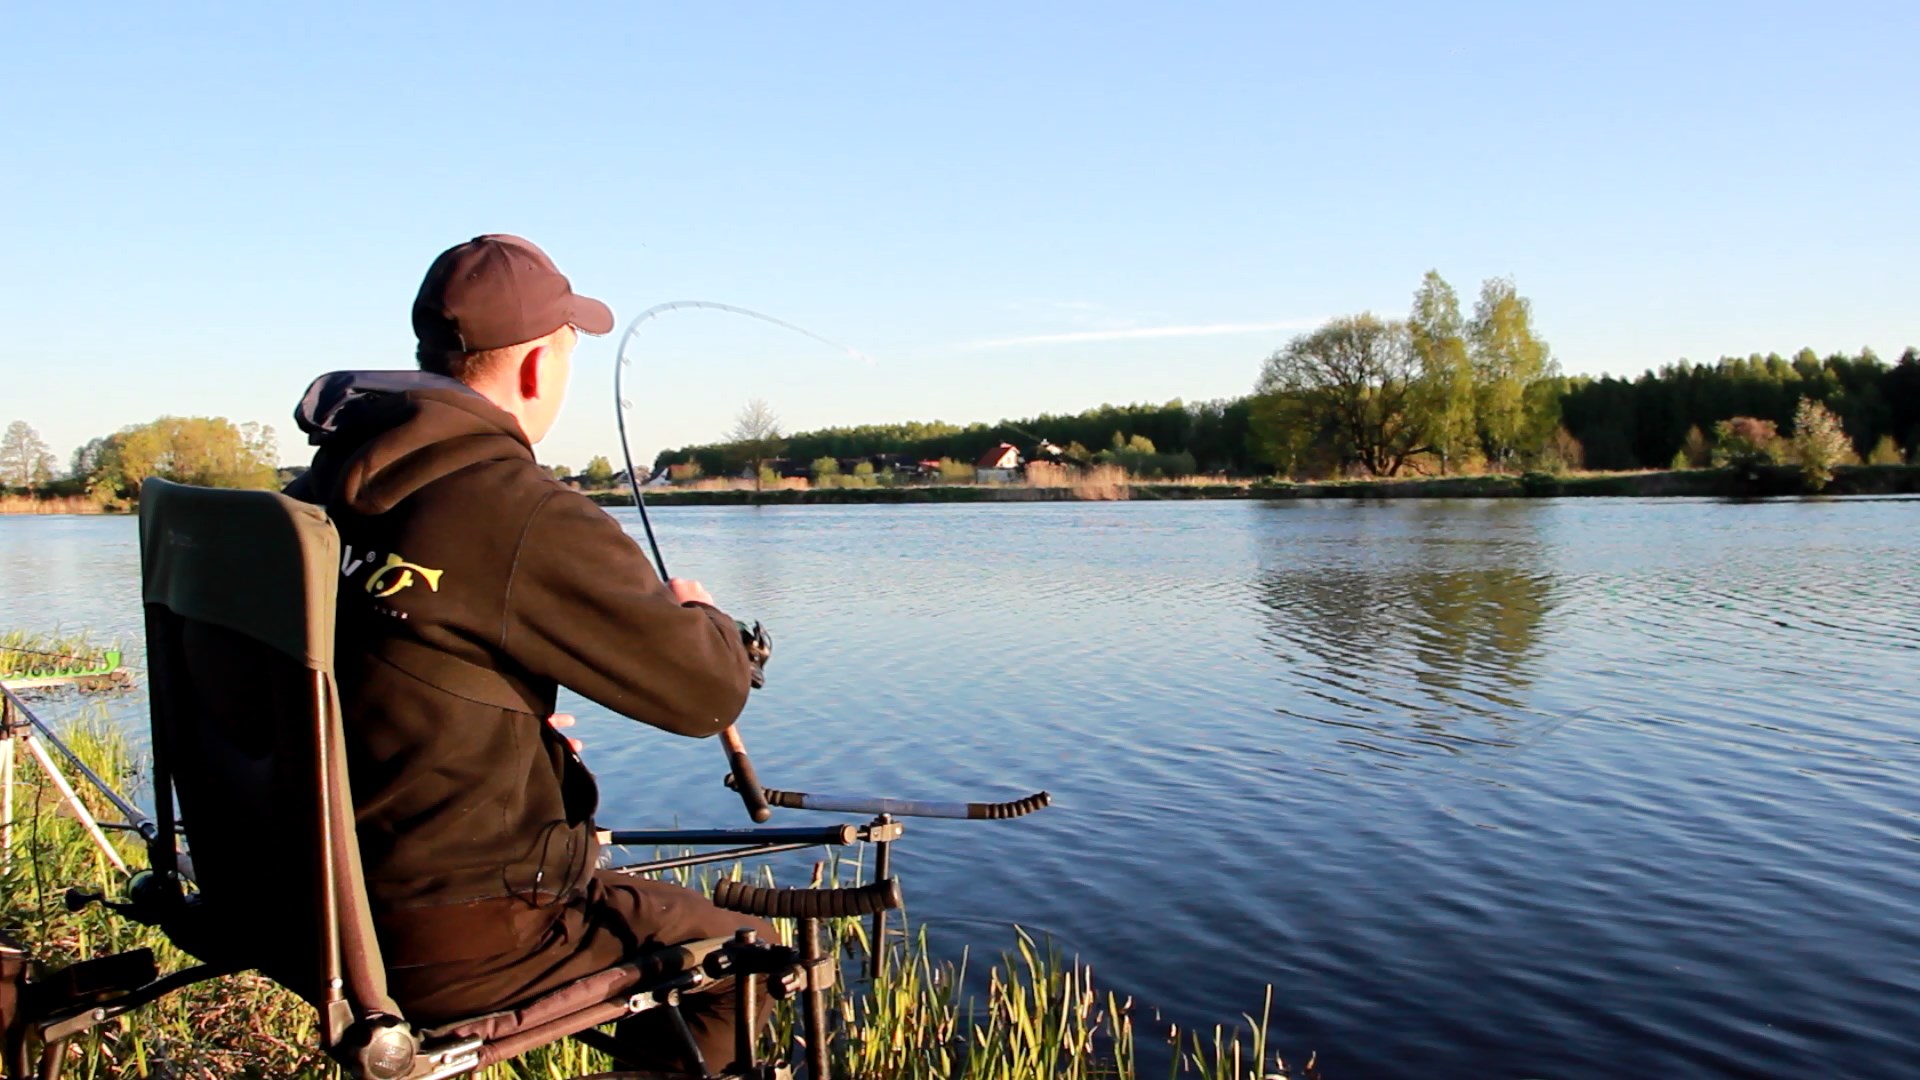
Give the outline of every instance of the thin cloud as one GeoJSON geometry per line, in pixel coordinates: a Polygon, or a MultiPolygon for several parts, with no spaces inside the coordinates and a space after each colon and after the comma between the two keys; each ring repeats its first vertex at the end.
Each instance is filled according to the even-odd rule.
{"type": "Polygon", "coordinates": [[[1320,319],[1292,319],[1278,321],[1247,323],[1226,323],[1146,327],[1068,332],[982,340],[965,343],[964,349],[993,349],[1017,346],[1216,336],[1264,332],[1305,330],[1318,326],[1320,319]]]}

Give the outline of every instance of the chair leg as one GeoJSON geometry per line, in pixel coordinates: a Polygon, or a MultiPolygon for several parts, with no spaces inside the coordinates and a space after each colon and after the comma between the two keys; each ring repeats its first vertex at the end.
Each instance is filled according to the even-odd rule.
{"type": "Polygon", "coordinates": [[[36,1080],[60,1080],[65,1062],[65,1053],[68,1039],[63,1038],[43,1044],[36,1080]]]}
{"type": "Polygon", "coordinates": [[[799,920],[796,930],[806,979],[802,999],[804,1030],[806,1041],[809,1080],[828,1080],[828,1039],[823,985],[819,976],[823,956],[817,919],[806,918],[799,920]]]}
{"type": "MultiPolygon", "coordinates": [[[[736,1009],[735,1058],[733,1068],[743,1075],[752,1076],[757,1068],[757,1044],[759,975],[740,973],[735,976],[736,1009]]],[[[753,931],[742,931],[750,935],[753,931]]]]}
{"type": "Polygon", "coordinates": [[[710,1067],[703,1055],[691,1029],[676,1002],[666,1006],[673,1027],[685,1046],[694,1069],[701,1075],[710,1075],[710,1067]]]}
{"type": "MultiPolygon", "coordinates": [[[[674,999],[655,1007],[664,1010],[685,1052],[685,1058],[692,1066],[690,1073],[672,1075],[683,1076],[711,1077],[712,1073],[688,1022],[679,1007],[678,995],[674,999]]],[[[613,1035],[596,1028],[590,1028],[570,1035],[574,1041],[606,1054],[613,1060],[617,1070],[630,1070],[635,1064],[624,1055],[628,1047],[613,1035]]],[[[640,1073],[619,1071],[605,1075],[622,1077],[644,1075],[640,1073]]]]}

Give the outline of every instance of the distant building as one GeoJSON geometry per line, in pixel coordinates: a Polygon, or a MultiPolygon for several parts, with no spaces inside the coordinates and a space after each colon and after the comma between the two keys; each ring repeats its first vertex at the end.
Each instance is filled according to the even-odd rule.
{"type": "Polygon", "coordinates": [[[1017,448],[1011,444],[1002,442],[984,453],[976,460],[975,477],[977,483],[1006,483],[1014,480],[1021,468],[1021,456],[1017,448]]]}

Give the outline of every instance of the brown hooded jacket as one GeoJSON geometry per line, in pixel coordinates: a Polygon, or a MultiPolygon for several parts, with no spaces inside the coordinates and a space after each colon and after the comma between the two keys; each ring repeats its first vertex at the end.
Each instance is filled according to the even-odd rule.
{"type": "Polygon", "coordinates": [[[545,931],[557,904],[580,894],[598,859],[592,822],[598,791],[586,767],[548,723],[561,684],[625,716],[689,737],[714,735],[735,721],[748,696],[750,665],[735,622],[716,609],[677,603],[633,540],[600,508],[541,469],[515,419],[457,381],[420,372],[340,372],[315,380],[295,416],[317,448],[312,467],[287,493],[325,506],[342,538],[337,664],[363,865],[388,966],[498,955],[545,931]]]}

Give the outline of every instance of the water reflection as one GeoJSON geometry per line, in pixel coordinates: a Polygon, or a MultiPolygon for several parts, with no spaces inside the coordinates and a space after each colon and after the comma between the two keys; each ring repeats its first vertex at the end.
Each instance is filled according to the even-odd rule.
{"type": "Polygon", "coordinates": [[[1463,506],[1430,502],[1404,507],[1357,507],[1344,514],[1317,507],[1304,512],[1274,509],[1275,524],[1261,546],[1257,589],[1272,650],[1280,658],[1290,692],[1276,709],[1280,714],[1345,726],[1394,741],[1391,747],[1370,739],[1347,744],[1393,756],[1419,756],[1405,743],[1457,752],[1462,742],[1508,744],[1514,724],[1526,720],[1527,693],[1541,669],[1543,631],[1555,604],[1556,584],[1551,557],[1537,527],[1538,510],[1525,505],[1463,506]],[[1475,730],[1463,720],[1494,721],[1489,730],[1475,730]]]}

